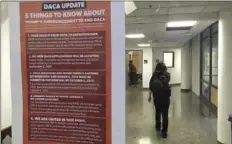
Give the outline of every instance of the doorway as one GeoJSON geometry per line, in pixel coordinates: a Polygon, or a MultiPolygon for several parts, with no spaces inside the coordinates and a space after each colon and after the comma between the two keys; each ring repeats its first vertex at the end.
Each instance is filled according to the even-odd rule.
{"type": "Polygon", "coordinates": [[[136,85],[142,86],[140,85],[142,85],[143,69],[143,51],[139,50],[127,50],[126,53],[126,70],[127,68],[126,76],[128,77],[127,79],[127,83],[130,84],[131,79],[129,77],[129,62],[132,62],[136,69],[136,85]]]}

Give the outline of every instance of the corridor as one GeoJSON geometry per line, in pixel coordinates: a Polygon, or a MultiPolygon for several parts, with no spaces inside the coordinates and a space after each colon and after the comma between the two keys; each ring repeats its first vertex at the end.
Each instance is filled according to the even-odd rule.
{"type": "Polygon", "coordinates": [[[171,105],[169,111],[169,134],[167,139],[161,139],[158,133],[156,132],[154,124],[155,123],[154,114],[154,108],[152,103],[148,103],[148,90],[143,90],[139,88],[134,87],[127,90],[126,99],[126,144],[216,144],[217,142],[216,131],[212,127],[213,124],[206,118],[202,116],[199,112],[199,102],[196,97],[189,93],[180,93],[180,86],[174,86],[172,89],[171,105]]]}

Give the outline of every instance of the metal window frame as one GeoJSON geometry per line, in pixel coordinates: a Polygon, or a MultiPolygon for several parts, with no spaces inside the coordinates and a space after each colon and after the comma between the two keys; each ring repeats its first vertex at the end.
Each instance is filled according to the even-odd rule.
{"type": "Polygon", "coordinates": [[[217,108],[211,101],[211,91],[212,87],[217,89],[218,87],[212,84],[212,52],[213,40],[213,36],[218,33],[218,29],[214,34],[212,29],[214,25],[218,25],[218,22],[216,22],[212,24],[202,32],[200,34],[200,98],[206,107],[207,106],[209,108],[209,112],[208,116],[211,117],[211,113],[215,114],[217,117],[217,108]],[[209,82],[205,81],[203,78],[203,73],[202,75],[203,69],[203,41],[207,38],[209,38],[209,45],[210,61],[210,65],[209,82]],[[202,89],[203,83],[207,83],[209,86],[209,98],[207,102],[206,98],[203,95],[203,91],[202,89]],[[203,34],[208,28],[210,32],[210,35],[203,38],[203,34]]]}

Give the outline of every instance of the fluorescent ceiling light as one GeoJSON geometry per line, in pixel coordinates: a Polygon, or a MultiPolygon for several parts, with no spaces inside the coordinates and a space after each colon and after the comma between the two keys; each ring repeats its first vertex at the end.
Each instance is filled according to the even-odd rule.
{"type": "Polygon", "coordinates": [[[198,21],[172,21],[174,22],[169,22],[167,23],[167,27],[190,27],[194,26],[197,22],[198,21]]]}
{"type": "Polygon", "coordinates": [[[152,45],[149,44],[138,44],[139,47],[148,47],[152,45]]]}
{"type": "Polygon", "coordinates": [[[126,37],[127,38],[133,39],[134,38],[144,38],[146,36],[143,34],[127,34],[126,37]]]}

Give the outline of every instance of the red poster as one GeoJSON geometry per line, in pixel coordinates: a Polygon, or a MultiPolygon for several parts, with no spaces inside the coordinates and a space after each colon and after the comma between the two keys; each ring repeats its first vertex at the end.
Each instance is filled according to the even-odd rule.
{"type": "Polygon", "coordinates": [[[110,2],[62,1],[57,2],[20,2],[20,9],[21,39],[21,54],[22,70],[23,92],[23,144],[111,144],[111,43],[110,2]]]}

